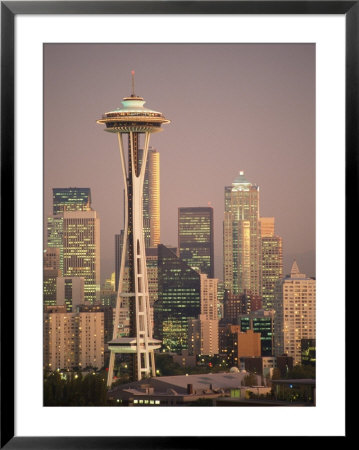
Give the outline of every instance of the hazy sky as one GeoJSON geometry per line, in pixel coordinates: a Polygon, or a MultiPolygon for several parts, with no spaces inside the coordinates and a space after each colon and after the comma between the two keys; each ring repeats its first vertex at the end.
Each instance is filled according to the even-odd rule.
{"type": "Polygon", "coordinates": [[[95,122],[104,113],[121,106],[121,99],[131,93],[131,69],[136,71],[136,94],[144,97],[147,107],[162,112],[172,123],[163,127],[163,132],[152,135],[150,144],[160,152],[161,190],[161,243],[177,246],[177,223],[178,207],[205,206],[210,202],[214,209],[215,231],[215,276],[222,279],[222,228],[224,208],[224,186],[230,185],[240,170],[244,171],[247,179],[260,186],[260,216],[275,216],[276,231],[283,239],[285,274],[289,271],[294,257],[303,273],[315,277],[315,45],[311,44],[45,44],[44,52],[44,217],[51,213],[53,187],[91,187],[92,205],[101,219],[101,277],[103,281],[114,269],[114,236],[123,226],[123,186],[120,157],[116,136],[107,132],[95,122]]]}

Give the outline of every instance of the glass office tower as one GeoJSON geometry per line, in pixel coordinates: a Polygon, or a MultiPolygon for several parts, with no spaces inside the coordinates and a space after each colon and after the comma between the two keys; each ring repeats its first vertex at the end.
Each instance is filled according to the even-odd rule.
{"type": "Polygon", "coordinates": [[[209,278],[214,278],[214,243],[213,220],[213,207],[182,207],[178,209],[178,245],[180,258],[195,270],[208,275],[209,278]]]}
{"type": "Polygon", "coordinates": [[[200,290],[200,275],[187,264],[178,257],[175,252],[160,244],[158,247],[158,299],[154,305],[154,317],[155,337],[163,341],[163,348],[168,351],[179,352],[188,348],[188,326],[190,318],[195,318],[201,313],[200,290]]]}

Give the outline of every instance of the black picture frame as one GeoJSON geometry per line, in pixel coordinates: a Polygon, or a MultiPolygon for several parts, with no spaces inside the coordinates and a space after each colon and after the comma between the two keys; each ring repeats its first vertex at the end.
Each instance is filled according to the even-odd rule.
{"type": "MultiPolygon", "coordinates": [[[[346,187],[345,215],[346,223],[346,296],[354,290],[354,281],[356,277],[356,266],[354,256],[358,247],[358,233],[355,229],[356,221],[349,214],[358,203],[359,107],[359,1],[172,1],[150,1],[1,1],[1,8],[1,444],[1,448],[12,449],[123,449],[142,448],[147,449],[170,448],[197,448],[208,446],[223,445],[223,437],[58,437],[27,437],[14,435],[15,410],[14,405],[14,304],[14,158],[14,45],[15,17],[19,14],[272,14],[335,14],[345,15],[346,23],[346,187]]],[[[346,423],[346,435],[338,438],[348,438],[350,433],[346,423]]]]}

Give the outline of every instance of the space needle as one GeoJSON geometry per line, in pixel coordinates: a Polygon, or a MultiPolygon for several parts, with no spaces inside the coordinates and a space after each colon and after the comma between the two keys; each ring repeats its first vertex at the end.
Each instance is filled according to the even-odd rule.
{"type": "Polygon", "coordinates": [[[161,113],[144,107],[145,102],[143,98],[135,95],[134,71],[132,71],[132,92],[130,96],[123,98],[122,107],[106,113],[96,122],[105,125],[105,131],[117,133],[121,159],[125,190],[125,214],[124,237],[114,323],[113,339],[108,343],[110,358],[107,383],[108,387],[112,386],[115,357],[117,353],[131,355],[132,381],[156,375],[155,368],[154,350],[161,348],[161,341],[154,339],[150,315],[149,293],[147,275],[145,245],[143,227],[143,189],[150,134],[161,131],[162,124],[171,123],[161,113]],[[122,305],[127,299],[129,307],[129,336],[124,337],[120,327],[120,312],[122,305]],[[129,292],[123,292],[126,252],[128,257],[129,273],[129,292]],[[128,136],[128,163],[126,168],[125,153],[123,139],[124,134],[128,136]],[[139,148],[141,135],[144,140],[142,162],[139,161],[139,148]]]}

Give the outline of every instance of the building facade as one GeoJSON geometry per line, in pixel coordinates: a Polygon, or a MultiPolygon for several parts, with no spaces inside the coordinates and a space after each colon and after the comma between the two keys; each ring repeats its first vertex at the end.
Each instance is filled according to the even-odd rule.
{"type": "Polygon", "coordinates": [[[61,305],[65,305],[67,312],[74,312],[76,307],[77,306],[83,304],[85,300],[84,295],[84,278],[80,277],[58,277],[56,283],[56,304],[60,306],[61,305]]]}
{"type": "Polygon", "coordinates": [[[90,188],[83,188],[72,187],[68,188],[53,188],[53,215],[59,214],[65,211],[87,211],[91,210],[91,192],[90,188]]]}
{"type": "Polygon", "coordinates": [[[249,314],[262,308],[262,297],[247,291],[241,294],[232,294],[226,291],[224,296],[223,311],[223,319],[228,323],[237,324],[239,316],[245,314],[249,314]]]}
{"type": "Polygon", "coordinates": [[[47,237],[47,249],[58,249],[59,253],[59,259],[60,269],[63,274],[63,215],[59,215],[52,215],[47,218],[47,231],[46,229],[47,237]]]}
{"type": "Polygon", "coordinates": [[[61,275],[61,271],[57,269],[48,268],[44,268],[43,273],[43,306],[56,306],[57,287],[56,289],[57,280],[61,275]]]}
{"type": "Polygon", "coordinates": [[[85,300],[92,304],[100,301],[100,221],[95,211],[64,211],[63,216],[63,277],[80,277],[84,278],[85,288],[85,300]]]}
{"type": "Polygon", "coordinates": [[[282,238],[275,234],[274,223],[274,217],[260,219],[261,237],[262,263],[262,300],[263,308],[270,311],[273,307],[275,286],[278,280],[283,279],[283,257],[282,238]]]}
{"type": "Polygon", "coordinates": [[[91,192],[90,188],[53,188],[53,214],[47,218],[47,248],[45,254],[51,250],[58,249],[59,255],[59,268],[63,277],[83,277],[85,281],[85,300],[92,303],[100,300],[100,221],[95,212],[91,207],[91,192]]]}
{"type": "Polygon", "coordinates": [[[47,247],[49,248],[44,249],[43,262],[43,267],[49,269],[61,270],[60,269],[60,249],[58,248],[53,248],[47,247]]]}
{"type": "Polygon", "coordinates": [[[267,311],[262,309],[252,312],[248,314],[239,316],[239,323],[241,327],[241,331],[244,332],[250,329],[255,332],[260,334],[261,348],[261,356],[269,356],[273,355],[273,331],[274,315],[274,311],[267,311]]]}
{"type": "Polygon", "coordinates": [[[301,343],[302,339],[315,339],[316,333],[316,281],[312,278],[308,277],[301,273],[295,260],[292,266],[290,275],[284,278],[277,283],[275,293],[274,308],[275,312],[274,321],[274,354],[279,356],[285,354],[293,358],[294,365],[301,364],[301,343]]]}
{"type": "Polygon", "coordinates": [[[180,258],[188,264],[192,268],[197,271],[208,275],[209,278],[214,278],[214,244],[213,211],[212,207],[184,207],[178,209],[178,245],[180,258]]]}
{"type": "Polygon", "coordinates": [[[198,318],[189,320],[189,350],[192,354],[199,355],[208,355],[212,356],[219,353],[218,319],[217,294],[218,279],[214,279],[208,278],[206,274],[200,274],[200,285],[201,313],[198,318]]]}
{"type": "Polygon", "coordinates": [[[240,325],[222,325],[220,331],[219,350],[225,361],[231,366],[239,367],[241,357],[261,357],[261,351],[260,334],[250,329],[244,332],[241,331],[240,325]]]}
{"type": "Polygon", "coordinates": [[[224,277],[225,289],[234,294],[240,294],[245,291],[249,291],[253,294],[258,295],[262,295],[261,258],[261,245],[259,219],[259,187],[246,180],[243,173],[242,170],[230,186],[225,187],[225,207],[223,231],[224,240],[223,244],[224,254],[224,277]]]}
{"type": "Polygon", "coordinates": [[[154,305],[154,324],[155,338],[162,340],[164,350],[178,353],[188,348],[188,333],[189,319],[198,317],[201,312],[200,291],[200,275],[183,261],[172,250],[161,244],[158,247],[158,299],[154,305]]]}
{"type": "Polygon", "coordinates": [[[89,367],[99,369],[103,367],[104,363],[104,312],[66,312],[66,306],[62,306],[50,307],[46,308],[44,316],[44,368],[51,371],[62,370],[80,370],[89,367]]]}

